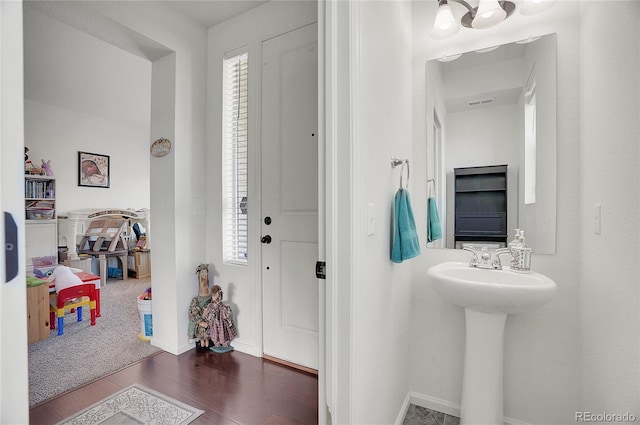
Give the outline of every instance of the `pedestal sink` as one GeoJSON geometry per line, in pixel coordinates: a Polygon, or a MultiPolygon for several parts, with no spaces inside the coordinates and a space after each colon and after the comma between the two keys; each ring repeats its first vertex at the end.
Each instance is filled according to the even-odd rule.
{"type": "Polygon", "coordinates": [[[503,425],[503,395],[502,391],[503,373],[503,340],[505,323],[508,314],[524,313],[540,307],[551,300],[556,291],[555,281],[537,272],[517,273],[506,268],[501,270],[474,268],[465,263],[457,262],[445,262],[430,268],[427,273],[436,292],[445,299],[465,309],[466,329],[466,337],[461,406],[461,423],[477,425],[484,424],[503,425]]]}

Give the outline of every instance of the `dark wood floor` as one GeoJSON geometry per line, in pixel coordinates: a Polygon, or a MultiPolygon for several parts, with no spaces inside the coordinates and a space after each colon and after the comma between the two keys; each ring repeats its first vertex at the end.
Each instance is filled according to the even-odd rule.
{"type": "Polygon", "coordinates": [[[38,425],[54,424],[131,384],[137,384],[158,391],[206,412],[192,424],[251,424],[284,425],[317,424],[318,407],[317,377],[273,362],[238,352],[219,354],[211,352],[198,352],[194,349],[177,356],[164,352],[152,356],[103,378],[39,404],[30,409],[30,423],[38,425]]]}

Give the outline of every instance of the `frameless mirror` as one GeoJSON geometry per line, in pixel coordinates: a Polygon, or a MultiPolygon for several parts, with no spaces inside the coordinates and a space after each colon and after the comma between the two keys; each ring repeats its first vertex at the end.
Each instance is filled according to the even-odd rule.
{"type": "MultiPolygon", "coordinates": [[[[514,237],[514,228],[524,229],[527,240],[537,254],[555,254],[556,236],[556,34],[535,38],[454,56],[430,60],[426,62],[427,126],[427,194],[437,211],[442,237],[432,241],[428,234],[428,248],[459,248],[466,243],[489,243],[491,247],[498,247],[514,237]]],[[[431,207],[431,214],[428,221],[438,227],[431,207]]]]}

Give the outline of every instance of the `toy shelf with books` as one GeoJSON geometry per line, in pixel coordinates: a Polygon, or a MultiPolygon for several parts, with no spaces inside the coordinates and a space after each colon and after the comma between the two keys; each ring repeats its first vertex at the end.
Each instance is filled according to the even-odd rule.
{"type": "Polygon", "coordinates": [[[25,175],[25,255],[27,275],[32,275],[34,267],[33,262],[35,258],[52,257],[57,260],[57,231],[56,208],[56,182],[55,177],[38,175],[25,175]]]}
{"type": "Polygon", "coordinates": [[[56,218],[55,212],[56,208],[55,202],[56,188],[56,182],[54,177],[49,176],[27,175],[25,178],[25,215],[26,220],[47,220],[56,218]]]}

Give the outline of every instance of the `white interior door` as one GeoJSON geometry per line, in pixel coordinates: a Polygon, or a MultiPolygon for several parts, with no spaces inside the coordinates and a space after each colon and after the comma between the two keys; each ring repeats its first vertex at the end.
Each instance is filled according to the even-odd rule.
{"type": "Polygon", "coordinates": [[[315,275],[315,263],[318,258],[317,230],[318,226],[318,136],[317,81],[318,73],[317,24],[312,24],[263,42],[262,104],[262,242],[263,320],[263,354],[314,369],[318,369],[318,285],[315,275]]]}
{"type": "MultiPolygon", "coordinates": [[[[0,424],[29,423],[28,374],[27,338],[27,319],[24,256],[24,163],[24,81],[23,58],[23,1],[0,1],[0,202],[0,212],[7,212],[11,214],[17,226],[17,243],[13,244],[9,257],[17,251],[17,258],[9,259],[9,266],[14,272],[7,277],[5,266],[7,252],[6,248],[0,256],[0,344],[2,351],[0,358],[0,424]]],[[[5,241],[4,213],[0,217],[0,238],[5,241]]]]}

